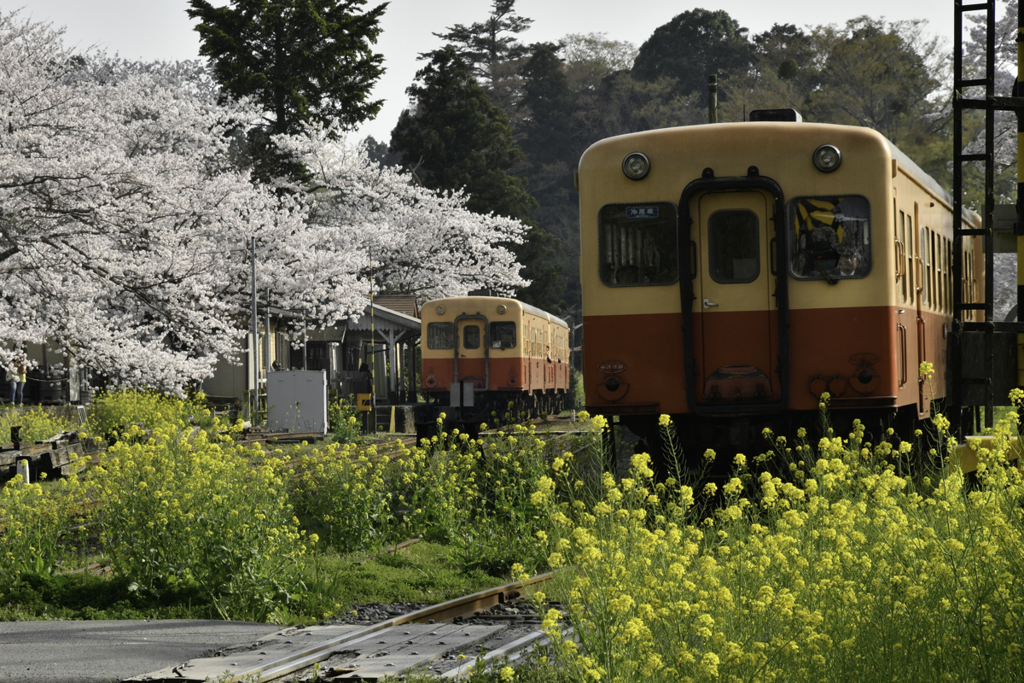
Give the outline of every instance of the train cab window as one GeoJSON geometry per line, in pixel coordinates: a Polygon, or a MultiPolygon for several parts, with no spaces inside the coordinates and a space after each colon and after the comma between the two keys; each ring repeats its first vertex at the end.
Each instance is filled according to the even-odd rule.
{"type": "Polygon", "coordinates": [[[739,283],[752,282],[758,278],[760,272],[759,223],[757,215],[751,210],[718,210],[711,215],[708,222],[709,266],[711,277],[718,283],[739,283]]]}
{"type": "Polygon", "coordinates": [[[463,333],[462,346],[466,349],[479,349],[481,345],[481,331],[479,325],[465,325],[463,328],[463,333]]]}
{"type": "Polygon", "coordinates": [[[833,283],[841,279],[863,278],[871,271],[870,207],[866,198],[854,195],[845,196],[797,197],[788,202],[787,221],[790,228],[790,271],[795,279],[814,280],[823,279],[833,283]]]}
{"type": "Polygon", "coordinates": [[[673,203],[657,202],[643,205],[627,204],[613,204],[602,207],[599,212],[598,223],[600,251],[599,260],[599,272],[602,282],[609,286],[651,286],[672,284],[678,280],[677,245],[677,211],[673,203]]]}
{"type": "Polygon", "coordinates": [[[428,324],[427,329],[427,334],[428,348],[432,349],[445,350],[454,348],[454,324],[450,322],[433,322],[428,324]]]}
{"type": "Polygon", "coordinates": [[[490,322],[490,343],[492,348],[497,349],[508,349],[516,347],[517,336],[516,323],[508,321],[490,322]]]}

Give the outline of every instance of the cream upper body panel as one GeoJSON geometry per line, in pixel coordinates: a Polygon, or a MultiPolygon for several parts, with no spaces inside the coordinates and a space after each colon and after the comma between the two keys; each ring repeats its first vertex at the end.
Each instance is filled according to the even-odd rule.
{"type": "MultiPolygon", "coordinates": [[[[716,178],[747,176],[749,168],[756,167],[759,175],[777,183],[787,204],[793,197],[831,197],[860,195],[870,204],[872,270],[867,277],[830,283],[824,280],[800,280],[789,277],[789,308],[841,307],[895,305],[895,249],[893,243],[894,187],[935,213],[931,221],[937,226],[948,209],[937,185],[912,181],[918,169],[893,174],[900,167],[887,140],[877,132],[864,128],[823,124],[770,122],[721,124],[655,130],[609,138],[590,147],[580,159],[579,176],[581,219],[581,277],[586,316],[678,312],[680,308],[679,282],[655,286],[607,286],[598,275],[599,250],[598,217],[601,207],[610,204],[670,203],[677,207],[684,189],[710,168],[716,178]],[[843,153],[840,168],[828,174],[818,170],[811,159],[815,149],[829,143],[843,153]],[[631,180],[621,171],[624,158],[632,152],[641,152],[650,160],[651,172],[640,181],[631,180]]],[[[695,218],[700,194],[691,199],[691,213],[695,218]]],[[[773,236],[780,226],[767,226],[773,236]]],[[[686,234],[686,226],[680,226],[680,234],[686,234]]],[[[680,253],[688,255],[689,246],[680,253]]]]}
{"type": "Polygon", "coordinates": [[[432,300],[421,307],[422,328],[424,341],[421,345],[423,358],[446,358],[452,356],[452,349],[430,349],[429,325],[439,323],[454,323],[457,318],[468,316],[481,316],[490,324],[504,322],[516,323],[517,344],[513,347],[496,348],[493,344],[488,347],[488,354],[492,357],[531,355],[530,351],[539,348],[538,344],[545,344],[544,339],[553,335],[549,328],[567,329],[567,324],[557,317],[515,299],[501,297],[469,296],[432,300]]]}

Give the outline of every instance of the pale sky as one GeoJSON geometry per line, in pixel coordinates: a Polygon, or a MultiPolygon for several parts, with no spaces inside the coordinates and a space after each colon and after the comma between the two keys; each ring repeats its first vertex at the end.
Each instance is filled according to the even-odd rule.
{"type": "MultiPolygon", "coordinates": [[[[656,28],[684,11],[700,7],[711,10],[723,9],[752,35],[767,30],[775,23],[790,23],[802,27],[842,22],[863,14],[888,20],[925,19],[931,34],[944,38],[952,49],[953,0],[927,0],[923,2],[894,2],[890,0],[862,0],[849,4],[824,0],[719,0],[704,2],[689,0],[517,0],[517,14],[535,20],[529,31],[519,35],[523,43],[554,41],[570,33],[605,33],[609,39],[631,41],[639,47],[656,28]]],[[[21,8],[24,16],[66,27],[65,42],[83,49],[94,46],[129,59],[154,60],[198,59],[199,40],[185,11],[187,0],[0,0],[0,6],[5,12],[21,8]]],[[[374,92],[374,98],[386,100],[376,120],[365,123],[357,133],[359,138],[370,135],[385,143],[407,101],[405,91],[422,65],[416,55],[437,48],[442,42],[432,35],[457,23],[468,24],[484,20],[489,15],[492,0],[391,0],[381,23],[383,30],[375,50],[384,55],[386,72],[374,92]]],[[[369,0],[367,7],[377,6],[379,0],[369,0]]]]}

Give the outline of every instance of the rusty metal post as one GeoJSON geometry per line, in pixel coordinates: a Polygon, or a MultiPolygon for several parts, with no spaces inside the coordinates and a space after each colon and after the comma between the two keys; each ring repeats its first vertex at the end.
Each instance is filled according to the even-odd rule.
{"type": "Polygon", "coordinates": [[[708,79],[708,123],[713,124],[718,122],[717,110],[718,104],[718,97],[717,93],[718,87],[717,74],[709,74],[708,79]]]}

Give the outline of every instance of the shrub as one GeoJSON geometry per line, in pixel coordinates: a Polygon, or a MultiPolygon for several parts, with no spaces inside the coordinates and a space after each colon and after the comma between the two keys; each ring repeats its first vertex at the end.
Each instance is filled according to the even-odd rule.
{"type": "Polygon", "coordinates": [[[293,593],[299,589],[295,561],[307,552],[307,544],[317,539],[304,537],[288,503],[282,461],[258,448],[248,450],[230,443],[213,443],[202,430],[190,441],[188,436],[168,427],[155,428],[152,437],[142,441],[140,428],[134,427],[106,452],[96,474],[96,495],[104,501],[99,518],[101,525],[101,542],[117,575],[133,582],[136,588],[158,594],[166,587],[194,583],[199,586],[223,618],[261,621],[290,601],[293,593]]]}
{"type": "Polygon", "coordinates": [[[89,433],[102,436],[111,435],[132,425],[139,425],[144,429],[157,429],[165,426],[182,429],[198,426],[209,428],[219,425],[205,404],[205,396],[201,393],[189,398],[170,396],[154,391],[142,391],[131,388],[99,393],[90,409],[87,427],[89,433]]]}
{"type": "Polygon", "coordinates": [[[545,557],[537,552],[534,538],[541,531],[543,521],[532,501],[538,478],[546,466],[545,446],[532,426],[515,425],[508,431],[487,439],[473,439],[458,431],[433,437],[425,449],[416,449],[405,463],[407,470],[402,473],[399,503],[407,510],[401,519],[410,532],[449,546],[454,559],[468,569],[483,569],[493,574],[506,574],[515,561],[537,566],[545,557]]]}
{"type": "Polygon", "coordinates": [[[328,444],[303,455],[295,467],[293,494],[297,513],[307,527],[317,532],[327,546],[343,553],[366,548],[379,543],[387,536],[390,526],[391,486],[386,475],[390,464],[387,459],[377,458],[373,447],[361,454],[349,445],[328,444]]]}

